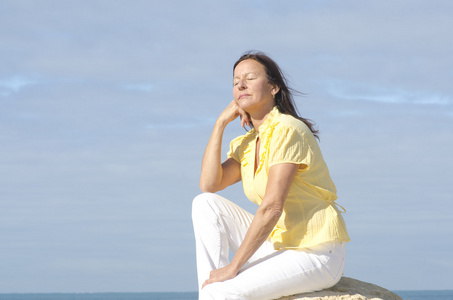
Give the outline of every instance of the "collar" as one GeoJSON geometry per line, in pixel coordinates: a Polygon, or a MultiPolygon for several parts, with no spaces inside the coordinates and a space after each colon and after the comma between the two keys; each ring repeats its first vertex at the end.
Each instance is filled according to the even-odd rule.
{"type": "Polygon", "coordinates": [[[267,116],[263,123],[258,127],[260,135],[267,131],[268,127],[269,128],[273,121],[275,117],[279,112],[277,106],[274,106],[267,116]]]}

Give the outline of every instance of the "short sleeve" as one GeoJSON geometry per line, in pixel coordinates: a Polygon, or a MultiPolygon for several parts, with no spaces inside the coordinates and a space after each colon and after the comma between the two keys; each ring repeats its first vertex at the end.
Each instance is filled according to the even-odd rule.
{"type": "Polygon", "coordinates": [[[309,143],[303,133],[292,127],[288,126],[283,126],[280,128],[276,128],[272,136],[271,141],[269,157],[269,166],[281,163],[287,163],[304,164],[310,167],[313,154],[309,143]]]}
{"type": "Polygon", "coordinates": [[[235,138],[230,142],[230,149],[227,155],[228,158],[232,158],[238,162],[240,163],[241,162],[242,150],[241,150],[244,138],[244,136],[240,136],[235,138]]]}

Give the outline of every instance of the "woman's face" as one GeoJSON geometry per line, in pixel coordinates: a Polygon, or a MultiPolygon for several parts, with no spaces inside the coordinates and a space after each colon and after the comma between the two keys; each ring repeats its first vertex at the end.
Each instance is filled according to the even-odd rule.
{"type": "Polygon", "coordinates": [[[268,81],[264,67],[258,62],[252,59],[248,59],[239,63],[234,70],[233,87],[233,95],[239,106],[248,113],[252,113],[255,111],[261,111],[264,109],[270,109],[276,104],[272,94],[279,90],[274,88],[268,81]]]}

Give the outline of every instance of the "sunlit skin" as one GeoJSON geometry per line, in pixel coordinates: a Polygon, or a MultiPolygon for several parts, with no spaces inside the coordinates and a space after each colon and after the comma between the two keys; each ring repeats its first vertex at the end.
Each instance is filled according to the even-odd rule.
{"type": "Polygon", "coordinates": [[[234,99],[239,107],[241,109],[249,114],[256,129],[258,129],[262,122],[275,105],[275,100],[273,96],[278,92],[279,88],[269,83],[264,67],[259,62],[249,59],[241,62],[237,65],[234,71],[233,84],[233,93],[234,99]]]}

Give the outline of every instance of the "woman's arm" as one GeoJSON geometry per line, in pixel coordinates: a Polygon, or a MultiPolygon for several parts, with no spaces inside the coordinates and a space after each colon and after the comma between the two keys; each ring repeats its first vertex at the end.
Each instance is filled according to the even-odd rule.
{"type": "Polygon", "coordinates": [[[291,185],[299,169],[299,165],[288,163],[273,165],[269,170],[268,182],[266,188],[266,193],[264,198],[256,213],[243,241],[230,264],[222,268],[210,272],[210,278],[202,286],[215,282],[224,281],[235,277],[241,268],[250,258],[264,242],[269,236],[280,217],[282,213],[284,203],[289,191],[291,185]]]}
{"type": "Polygon", "coordinates": [[[202,167],[199,185],[201,190],[204,192],[216,192],[225,188],[230,185],[235,183],[240,180],[240,164],[233,159],[228,159],[222,165],[221,160],[221,153],[223,133],[227,125],[241,115],[241,125],[249,124],[247,115],[243,110],[238,107],[234,99],[220,115],[217,120],[204,154],[202,162],[202,167]]]}

